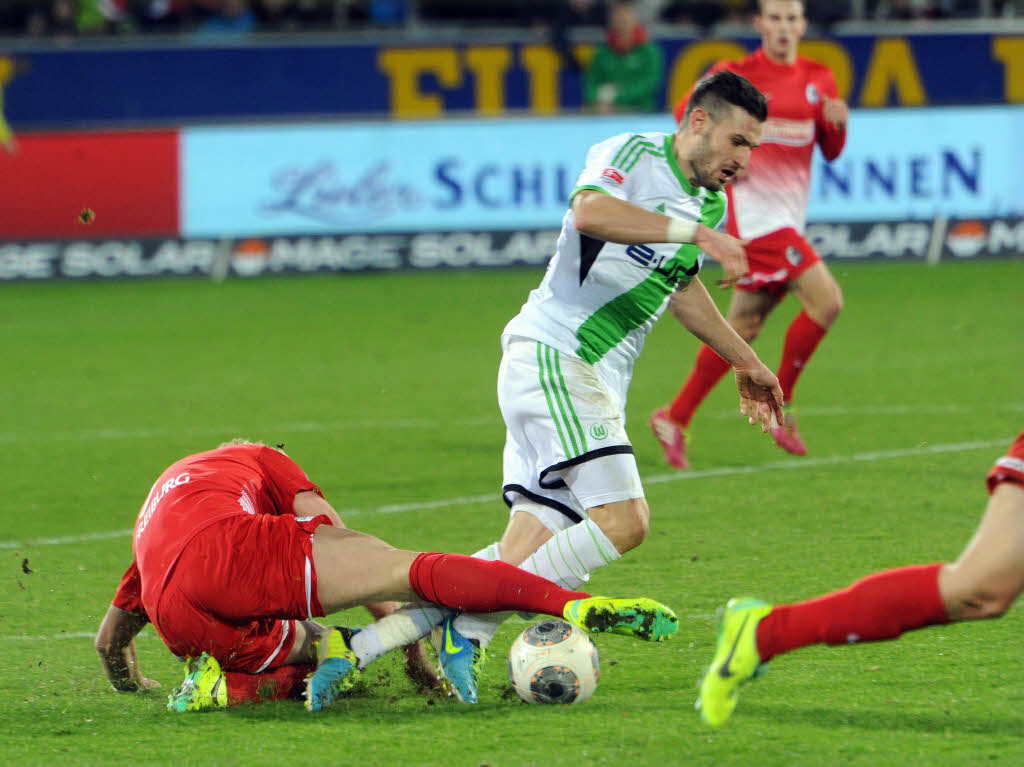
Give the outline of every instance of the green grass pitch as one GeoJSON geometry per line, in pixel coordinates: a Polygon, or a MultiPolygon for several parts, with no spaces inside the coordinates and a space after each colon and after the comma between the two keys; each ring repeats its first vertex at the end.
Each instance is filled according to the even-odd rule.
{"type": "MultiPolygon", "coordinates": [[[[541,277],[539,269],[243,280],[22,284],[0,286],[2,513],[0,517],[0,750],[6,764],[256,764],[619,765],[1024,764],[1024,678],[1019,661],[1024,618],[1019,608],[1001,620],[924,630],[890,643],[806,650],[776,659],[765,677],[746,688],[731,725],[714,733],[701,727],[692,707],[696,680],[712,652],[716,609],[734,594],[790,601],[842,586],[878,568],[956,558],[986,504],[982,477],[1024,423],[1023,261],[982,263],[832,265],[844,289],[847,306],[796,389],[808,458],[787,457],[741,418],[728,380],[716,389],[694,421],[690,475],[669,472],[645,423],[649,412],[672,397],[691,364],[698,344],[666,315],[638,363],[628,407],[629,425],[652,511],[652,533],[642,547],[593,577],[591,592],[656,596],[676,608],[682,625],[674,640],[654,647],[616,636],[598,638],[604,673],[594,699],[563,709],[523,706],[507,694],[504,654],[523,621],[513,618],[496,638],[477,707],[413,694],[396,660],[386,659],[367,671],[368,689],[315,717],[291,701],[201,715],[173,716],[164,709],[166,693],[183,674],[150,628],[138,641],[142,669],[166,688],[149,696],[117,695],[105,683],[90,639],[129,559],[128,531],[153,479],[173,460],[237,436],[284,444],[353,526],[405,548],[472,552],[499,537],[507,518],[498,496],[504,432],[494,397],[500,331],[541,277]]],[[[769,365],[777,365],[784,329],[797,308],[789,298],[754,346],[769,365]]],[[[336,620],[361,625],[366,613],[354,610],[336,620]]]]}

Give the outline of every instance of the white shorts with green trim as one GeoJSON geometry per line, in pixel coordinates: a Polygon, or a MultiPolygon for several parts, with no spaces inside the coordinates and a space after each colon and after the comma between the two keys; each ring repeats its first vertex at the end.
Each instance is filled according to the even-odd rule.
{"type": "Polygon", "coordinates": [[[538,342],[520,338],[506,339],[498,380],[498,400],[508,430],[503,459],[503,498],[513,511],[529,511],[554,532],[584,520],[587,508],[645,496],[631,444],[625,431],[625,419],[621,398],[599,378],[591,364],[538,342]]]}

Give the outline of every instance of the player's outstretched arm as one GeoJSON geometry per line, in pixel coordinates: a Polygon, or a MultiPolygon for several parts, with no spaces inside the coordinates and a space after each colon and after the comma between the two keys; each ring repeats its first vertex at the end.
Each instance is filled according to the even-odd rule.
{"type": "Polygon", "coordinates": [[[124,610],[114,605],[110,605],[97,632],[95,647],[108,678],[114,690],[122,692],[132,692],[155,689],[161,686],[158,682],[145,678],[139,673],[134,638],[148,622],[145,615],[124,610]]]}
{"type": "Polygon", "coordinates": [[[576,227],[578,231],[601,240],[623,244],[638,244],[668,242],[693,242],[698,228],[697,223],[684,221],[645,210],[634,204],[591,189],[584,189],[576,194],[572,203],[576,227]]]}
{"type": "Polygon", "coordinates": [[[741,402],[741,412],[749,418],[751,423],[761,422],[763,433],[782,422],[782,391],[776,376],[761,362],[751,347],[738,335],[721,314],[701,281],[695,277],[690,283],[678,289],[670,298],[669,309],[680,323],[707,345],[734,368],[741,402]]]}
{"type": "Polygon", "coordinates": [[[727,276],[718,284],[727,288],[745,274],[748,268],[745,250],[746,242],[692,221],[686,221],[647,211],[631,203],[594,190],[583,190],[576,195],[572,204],[578,231],[601,240],[623,244],[639,244],[663,242],[694,243],[723,266],[727,276]]]}

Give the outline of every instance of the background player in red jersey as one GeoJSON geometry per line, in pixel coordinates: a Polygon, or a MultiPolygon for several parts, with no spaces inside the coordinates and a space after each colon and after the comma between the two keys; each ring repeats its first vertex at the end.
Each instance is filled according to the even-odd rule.
{"type": "MultiPolygon", "coordinates": [[[[727,315],[728,321],[749,344],[760,334],[765,318],[791,290],[804,307],[787,331],[778,375],[786,405],[791,404],[795,383],[812,354],[842,308],[841,290],[827,267],[803,236],[809,190],[811,161],[816,142],[829,162],[839,155],[845,143],[849,107],[838,98],[834,78],[828,67],[797,56],[797,46],[807,27],[801,0],[761,0],[755,23],[763,46],[742,61],[717,63],[711,71],[729,70],[747,77],[768,99],[768,118],[763,127],[761,146],[752,154],[746,170],[726,189],[729,197],[728,232],[747,241],[748,273],[739,279],[727,315]]],[[[653,413],[650,423],[670,465],[683,469],[688,468],[684,433],[700,403],[729,369],[729,365],[705,345],[701,346],[690,376],[671,405],[653,413]]],[[[791,412],[786,413],[784,423],[771,430],[775,443],[792,454],[802,455],[807,452],[791,412]]],[[[675,109],[677,121],[684,112],[689,95],[675,109]]]]}
{"type": "Polygon", "coordinates": [[[907,631],[952,621],[999,617],[1006,612],[1024,589],[1024,430],[1004,457],[998,460],[986,478],[990,497],[980,526],[956,562],[903,567],[875,573],[842,590],[799,603],[773,606],[754,599],[731,599],[723,616],[715,658],[702,682],[698,706],[704,721],[716,727],[724,723],[735,708],[738,686],[755,675],[761,665],[777,655],[815,643],[840,644],[893,639],[907,631]]]}
{"type": "MultiPolygon", "coordinates": [[[[261,688],[274,687],[269,697],[288,697],[309,673],[306,707],[314,711],[326,707],[355,681],[362,656],[377,657],[381,645],[396,648],[419,638],[388,636],[385,619],[354,634],[322,626],[312,618],[361,604],[422,599],[459,610],[490,611],[518,610],[561,616],[590,631],[610,631],[658,641],[674,633],[678,623],[669,609],[651,600],[610,600],[568,590],[503,562],[489,562],[464,556],[399,550],[374,537],[346,529],[317,486],[282,452],[259,444],[235,443],[178,460],[157,479],[139,513],[133,537],[134,558],[97,633],[96,647],[113,687],[124,692],[157,686],[138,672],[133,637],[149,621],[174,655],[189,658],[188,675],[167,706],[175,711],[198,710],[263,697],[261,688]]],[[[470,644],[447,625],[446,643],[470,644]]]]}

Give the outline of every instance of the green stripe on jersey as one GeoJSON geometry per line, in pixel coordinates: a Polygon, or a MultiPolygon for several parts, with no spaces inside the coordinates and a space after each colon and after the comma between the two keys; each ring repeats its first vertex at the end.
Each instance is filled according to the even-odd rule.
{"type": "MultiPolygon", "coordinates": [[[[654,271],[644,280],[628,291],[617,296],[599,309],[580,325],[576,334],[579,345],[576,353],[584,360],[592,364],[596,363],[610,350],[623,341],[628,333],[646,323],[658,310],[664,301],[676,288],[678,283],[669,279],[673,276],[680,281],[689,281],[684,272],[693,270],[699,259],[700,251],[696,244],[688,243],[682,245],[661,269],[654,271]]],[[[711,228],[717,226],[725,211],[725,199],[723,193],[708,193],[702,204],[699,222],[711,228]]]]}
{"type": "Polygon", "coordinates": [[[644,140],[643,136],[634,133],[623,145],[611,161],[612,166],[618,166],[637,143],[644,140]]]}
{"type": "Polygon", "coordinates": [[[626,172],[630,171],[636,164],[639,159],[645,152],[649,152],[658,156],[662,156],[655,144],[649,141],[641,141],[635,143],[628,154],[617,166],[621,169],[626,172]]]}

